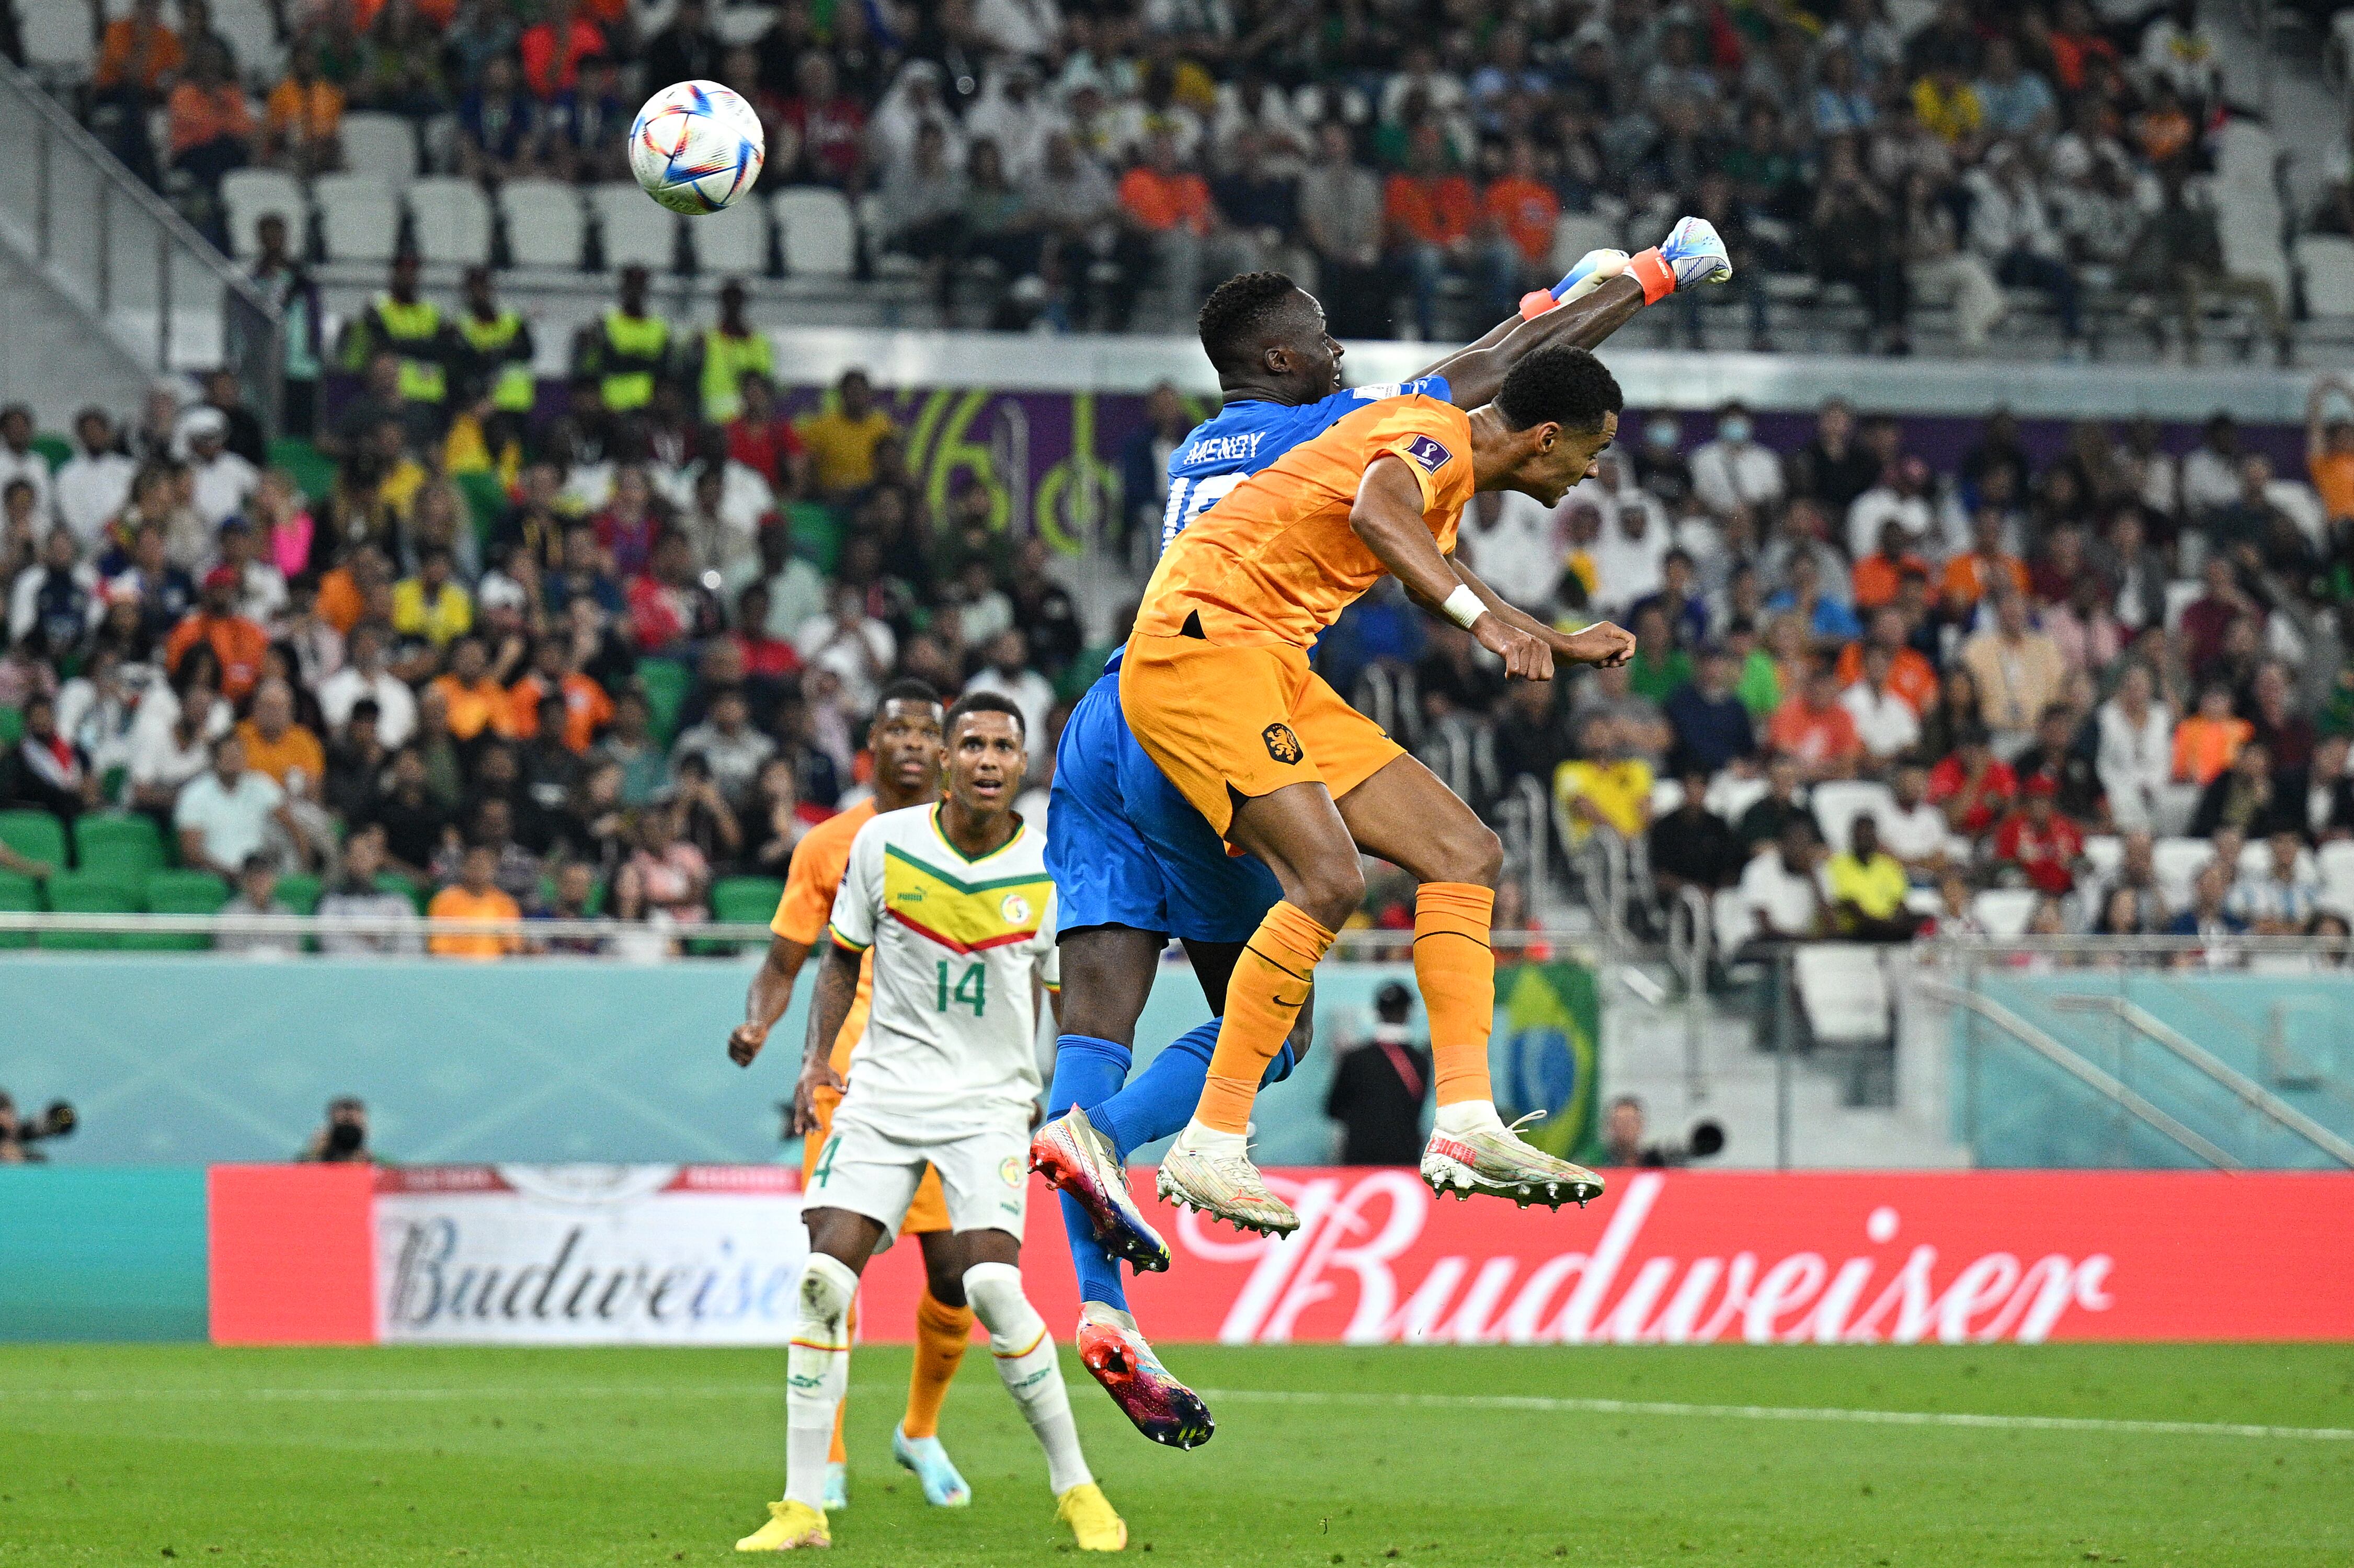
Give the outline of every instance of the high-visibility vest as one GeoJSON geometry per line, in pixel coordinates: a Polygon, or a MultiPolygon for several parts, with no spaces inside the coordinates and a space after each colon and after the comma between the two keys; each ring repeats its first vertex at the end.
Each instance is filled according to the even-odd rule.
{"type": "Polygon", "coordinates": [[[768,376],[772,370],[772,348],[767,335],[755,330],[741,336],[731,335],[716,326],[705,331],[701,391],[705,420],[715,425],[732,422],[741,411],[739,387],[742,375],[754,370],[768,376]]]}
{"type": "MultiPolygon", "coordinates": [[[[473,351],[486,357],[498,357],[516,341],[523,321],[514,311],[503,311],[494,320],[486,323],[469,313],[460,318],[459,330],[473,351]]],[[[529,412],[535,403],[535,387],[529,361],[517,357],[508,357],[493,378],[490,391],[493,407],[503,411],[529,412]]]]}
{"type": "Polygon", "coordinates": [[[626,316],[617,309],[609,311],[603,318],[606,371],[601,383],[602,398],[609,412],[622,412],[642,408],[652,402],[655,375],[667,345],[667,323],[660,318],[626,316]]]}
{"type": "Polygon", "coordinates": [[[387,345],[400,355],[398,392],[403,400],[438,405],[446,399],[447,370],[438,358],[414,356],[401,352],[402,345],[416,344],[429,352],[438,339],[440,319],[438,306],[422,300],[403,305],[387,295],[379,297],[372,310],[387,345]]]}

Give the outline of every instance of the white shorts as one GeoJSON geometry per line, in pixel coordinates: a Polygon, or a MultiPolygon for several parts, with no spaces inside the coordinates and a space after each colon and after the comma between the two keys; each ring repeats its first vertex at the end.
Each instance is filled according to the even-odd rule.
{"type": "Polygon", "coordinates": [[[893,1128],[860,1115],[854,1089],[835,1112],[831,1136],[822,1148],[803,1197],[804,1209],[840,1208],[871,1218],[883,1227],[885,1242],[896,1234],[928,1164],[938,1171],[952,1232],[995,1228],[1020,1237],[1023,1228],[1027,1189],[1029,1133],[1026,1117],[1013,1116],[1003,1125],[944,1128],[895,1117],[893,1128]]]}

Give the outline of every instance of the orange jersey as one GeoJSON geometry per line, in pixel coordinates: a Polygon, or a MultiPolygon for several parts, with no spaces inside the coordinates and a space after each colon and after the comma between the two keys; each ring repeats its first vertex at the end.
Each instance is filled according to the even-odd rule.
{"type": "Polygon", "coordinates": [[[1208,641],[1231,646],[1288,645],[1304,650],[1384,575],[1385,567],[1350,526],[1351,511],[1363,473],[1383,454],[1397,455],[1420,489],[1424,517],[1442,555],[1452,554],[1463,510],[1474,492],[1470,429],[1466,412],[1425,395],[1373,401],[1285,454],[1190,523],[1168,547],[1147,588],[1135,630],[1147,635],[1182,636],[1192,617],[1208,641]]]}
{"type": "MultiPolygon", "coordinates": [[[[811,829],[796,846],[790,864],[785,888],[769,927],[774,934],[815,948],[827,928],[835,897],[846,871],[853,842],[859,829],[878,814],[872,797],[811,829]]],[[[861,961],[854,999],[832,1047],[830,1063],[837,1073],[846,1073],[852,1050],[863,1034],[871,1005],[874,960],[871,948],[861,961]]]]}

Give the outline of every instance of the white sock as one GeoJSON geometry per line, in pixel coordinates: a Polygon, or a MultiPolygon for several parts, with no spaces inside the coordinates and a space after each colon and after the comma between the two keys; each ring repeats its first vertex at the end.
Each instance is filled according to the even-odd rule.
{"type": "Polygon", "coordinates": [[[1437,1107],[1435,1122],[1435,1130],[1458,1136],[1477,1131],[1501,1131],[1503,1124],[1491,1101],[1487,1099],[1461,1101],[1437,1107]]]}
{"type": "Polygon", "coordinates": [[[1176,1139],[1177,1145],[1192,1152],[1237,1159],[1246,1158],[1247,1143],[1246,1135],[1224,1132],[1209,1128],[1197,1118],[1191,1119],[1176,1139]]]}
{"type": "Polygon", "coordinates": [[[1054,1342],[1043,1319],[1024,1296],[1017,1268],[1002,1263],[981,1263],[969,1268],[962,1278],[966,1294],[976,1317],[988,1331],[996,1369],[1045,1451],[1051,1491],[1056,1496],[1094,1479],[1081,1450],[1054,1342]]]}
{"type": "Polygon", "coordinates": [[[835,1258],[812,1253],[800,1282],[801,1317],[790,1341],[789,1362],[786,1501],[801,1501],[822,1512],[828,1453],[839,1406],[847,1391],[849,1350],[848,1313],[857,1285],[857,1275],[835,1258]]]}

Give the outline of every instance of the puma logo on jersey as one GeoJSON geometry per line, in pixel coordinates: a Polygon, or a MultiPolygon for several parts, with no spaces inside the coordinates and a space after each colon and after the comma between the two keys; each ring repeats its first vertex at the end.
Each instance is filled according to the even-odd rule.
{"type": "Polygon", "coordinates": [[[1286,765],[1298,765],[1304,757],[1304,749],[1293,730],[1288,725],[1278,722],[1266,726],[1262,733],[1263,740],[1269,754],[1274,760],[1286,765]]]}
{"type": "Polygon", "coordinates": [[[1452,454],[1447,448],[1427,435],[1415,434],[1409,438],[1405,450],[1406,454],[1428,473],[1435,473],[1437,470],[1450,461],[1452,454]]]}

